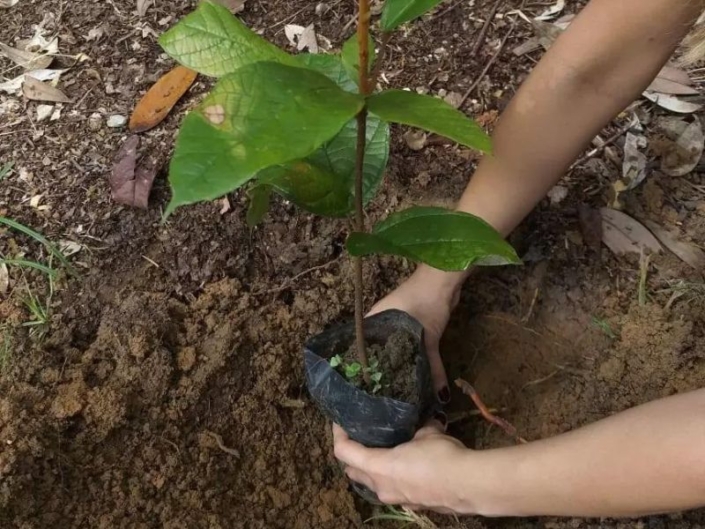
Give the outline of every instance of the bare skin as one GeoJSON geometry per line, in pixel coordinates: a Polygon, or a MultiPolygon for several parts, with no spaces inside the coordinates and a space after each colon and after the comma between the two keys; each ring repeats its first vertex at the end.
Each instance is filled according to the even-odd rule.
{"type": "MultiPolygon", "coordinates": [[[[340,427],[334,427],[335,455],[346,464],[349,477],[372,488],[384,502],[441,511],[495,516],[563,515],[568,516],[636,516],[705,506],[705,389],[641,406],[582,429],[546,440],[512,448],[479,452],[466,449],[459,442],[445,435],[437,422],[419,431],[414,440],[391,450],[368,449],[349,440],[340,427]]],[[[457,206],[484,219],[505,235],[511,232],[557,182],[590,141],[609,121],[639,96],[663,66],[705,8],[705,0],[592,0],[536,67],[502,117],[494,135],[495,155],[483,160],[457,206]]],[[[443,273],[421,265],[409,279],[374,307],[372,313],[391,308],[403,309],[424,323],[435,385],[442,401],[447,399],[447,379],[437,347],[467,273],[443,273]]]]}

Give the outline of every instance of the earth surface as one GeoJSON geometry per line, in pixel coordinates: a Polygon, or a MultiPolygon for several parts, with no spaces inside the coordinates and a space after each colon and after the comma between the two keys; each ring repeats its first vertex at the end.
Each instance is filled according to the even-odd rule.
{"type": "MultiPolygon", "coordinates": [[[[353,316],[352,267],[342,250],[349,224],[302,213],[278,200],[262,224],[252,230],[245,222],[246,197],[239,192],[222,201],[180,209],[164,224],[160,217],[170,195],[164,170],[157,176],[146,212],[113,203],[108,182],[114,156],[129,133],[106,125],[110,115],[129,116],[138,98],[174,64],[157,46],[156,36],[196,6],[191,0],[153,1],[141,16],[132,0],[54,2],[22,0],[1,12],[0,42],[10,44],[31,37],[37,24],[59,37],[60,53],[84,59],[57,58],[68,68],[58,85],[69,98],[58,119],[36,122],[37,102],[0,93],[0,164],[14,162],[13,171],[0,183],[0,215],[22,222],[55,241],[71,241],[79,251],[70,257],[79,277],[60,272],[51,292],[41,271],[10,268],[10,288],[0,296],[0,322],[3,335],[0,380],[0,527],[30,529],[55,527],[128,528],[356,528],[378,512],[355,498],[332,453],[330,427],[307,398],[302,371],[302,343],[323,328],[353,316]],[[22,326],[31,319],[25,302],[30,294],[44,303],[49,314],[46,326],[22,326]]],[[[526,266],[480,272],[468,282],[441,347],[451,379],[460,376],[473,383],[485,402],[513,423],[529,441],[557,435],[652,399],[705,386],[705,294],[701,274],[666,251],[641,267],[638,255],[617,257],[593,241],[579,218],[580,208],[605,206],[621,170],[602,152],[574,168],[562,183],[562,199],[544,201],[511,238],[526,266]]],[[[461,108],[489,129],[541,54],[539,50],[517,57],[511,50],[531,37],[531,28],[509,12],[519,8],[534,16],[547,6],[510,0],[501,4],[475,54],[473,48],[495,1],[449,1],[393,38],[383,83],[456,98],[468,90],[498,50],[498,58],[461,108]]],[[[421,150],[412,150],[395,127],[388,175],[369,211],[369,222],[410,204],[451,205],[472,175],[476,154],[432,138],[421,150]]],[[[677,230],[681,239],[702,246],[705,224],[704,175],[697,171],[676,179],[653,170],[644,184],[622,196],[626,213],[677,230]]],[[[336,49],[353,33],[354,2],[329,0],[322,9],[307,1],[247,0],[241,18],[287,51],[293,51],[283,31],[286,24],[310,25],[336,49]]],[[[631,521],[544,519],[488,519],[430,516],[438,528],[704,527],[705,511],[631,521]]],[[[207,92],[212,81],[201,77],[164,123],[142,136],[141,156],[165,168],[183,114],[207,92]]],[[[450,432],[477,450],[511,444],[512,440],[474,415],[472,403],[453,389],[450,432]]],[[[365,261],[367,308],[412,272],[413,265],[395,258],[375,257],[365,261]]],[[[0,229],[0,253],[47,262],[46,251],[33,240],[14,231],[0,229]]],[[[0,73],[9,78],[20,73],[0,57],[0,73]]],[[[401,523],[370,521],[370,526],[397,527],[401,523]]],[[[581,3],[568,1],[567,12],[577,12],[581,3]]],[[[609,137],[621,125],[613,123],[602,137],[609,137]]],[[[620,153],[623,139],[615,141],[613,151],[620,153]]]]}

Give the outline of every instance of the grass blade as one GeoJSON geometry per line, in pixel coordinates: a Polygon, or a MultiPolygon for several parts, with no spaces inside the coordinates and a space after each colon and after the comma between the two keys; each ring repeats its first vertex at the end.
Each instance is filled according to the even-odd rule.
{"type": "Polygon", "coordinates": [[[16,266],[26,268],[32,268],[40,271],[44,273],[48,276],[52,277],[56,275],[56,271],[48,266],[42,264],[37,262],[27,260],[19,259],[0,259],[0,264],[5,264],[9,266],[16,266]]]}
{"type": "Polygon", "coordinates": [[[32,238],[46,247],[50,254],[56,257],[60,262],[71,274],[75,275],[74,269],[62,252],[45,237],[28,227],[11,219],[0,216],[0,224],[3,224],[24,234],[32,238]]]}
{"type": "Polygon", "coordinates": [[[9,162],[0,167],[0,181],[2,181],[11,171],[14,165],[14,163],[13,162],[9,162]]]}

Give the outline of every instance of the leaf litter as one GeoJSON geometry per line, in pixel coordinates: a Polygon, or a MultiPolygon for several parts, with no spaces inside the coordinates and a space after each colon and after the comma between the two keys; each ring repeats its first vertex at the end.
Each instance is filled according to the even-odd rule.
{"type": "Polygon", "coordinates": [[[694,119],[690,124],[680,118],[662,117],[656,121],[656,129],[664,135],[657,141],[651,151],[661,157],[661,169],[666,175],[674,177],[681,177],[690,173],[695,169],[702,158],[705,144],[705,137],[700,119],[694,119]]]}
{"type": "Polygon", "coordinates": [[[668,230],[654,222],[650,221],[645,221],[645,225],[664,246],[685,263],[697,270],[702,270],[705,266],[705,252],[701,249],[693,244],[679,240],[679,233],[668,230]]]}
{"type": "Polygon", "coordinates": [[[629,253],[657,253],[662,251],[662,246],[654,235],[640,222],[623,212],[604,207],[600,209],[602,220],[602,241],[614,254],[619,256],[629,253]]]}
{"type": "Polygon", "coordinates": [[[137,153],[140,143],[140,138],[136,134],[128,137],[117,153],[109,181],[113,198],[117,203],[147,210],[149,196],[157,170],[156,166],[137,163],[137,153]]]}
{"type": "Polygon", "coordinates": [[[43,101],[62,103],[67,103],[71,101],[62,91],[52,86],[37,79],[31,75],[27,74],[22,85],[22,92],[25,97],[30,100],[43,101]]]}

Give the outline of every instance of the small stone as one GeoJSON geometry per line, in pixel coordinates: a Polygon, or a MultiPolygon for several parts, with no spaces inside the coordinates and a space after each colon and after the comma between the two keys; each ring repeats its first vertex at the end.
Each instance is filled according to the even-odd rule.
{"type": "Polygon", "coordinates": [[[122,115],[111,115],[107,121],[107,126],[111,128],[121,128],[127,124],[127,118],[122,115]]]}
{"type": "Polygon", "coordinates": [[[40,122],[45,120],[50,117],[54,109],[53,105],[38,105],[36,110],[37,114],[37,121],[40,122]]]}
{"type": "Polygon", "coordinates": [[[316,5],[315,10],[315,14],[320,17],[326,14],[331,8],[328,4],[324,3],[321,2],[316,5]]]}
{"type": "Polygon", "coordinates": [[[96,131],[100,129],[102,125],[102,118],[101,114],[96,112],[96,113],[91,114],[88,120],[88,126],[90,130],[96,131]]]}

